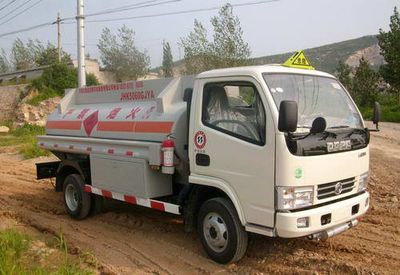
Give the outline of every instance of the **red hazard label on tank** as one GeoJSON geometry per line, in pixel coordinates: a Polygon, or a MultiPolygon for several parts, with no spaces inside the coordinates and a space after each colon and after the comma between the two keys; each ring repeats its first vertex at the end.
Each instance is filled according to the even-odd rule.
{"type": "Polygon", "coordinates": [[[205,147],[207,139],[205,133],[202,131],[198,131],[195,135],[194,140],[195,146],[199,149],[203,149],[205,147]]]}
{"type": "Polygon", "coordinates": [[[84,128],[87,135],[90,136],[95,126],[97,125],[98,121],[98,111],[96,111],[89,116],[83,121],[84,128]]]}

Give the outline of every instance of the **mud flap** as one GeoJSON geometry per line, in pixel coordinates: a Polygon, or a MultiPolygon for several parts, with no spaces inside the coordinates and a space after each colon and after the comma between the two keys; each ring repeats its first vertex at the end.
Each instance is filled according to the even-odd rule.
{"type": "Polygon", "coordinates": [[[51,178],[56,177],[58,168],[59,168],[61,161],[53,161],[55,162],[37,163],[36,164],[36,168],[37,180],[51,178]]]}

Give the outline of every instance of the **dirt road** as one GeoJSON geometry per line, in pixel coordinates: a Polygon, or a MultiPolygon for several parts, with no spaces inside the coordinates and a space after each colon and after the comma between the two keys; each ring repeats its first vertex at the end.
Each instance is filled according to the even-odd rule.
{"type": "Polygon", "coordinates": [[[289,273],[304,274],[334,273],[341,274],[399,274],[400,267],[400,125],[386,123],[381,126],[383,132],[372,134],[371,153],[371,176],[369,189],[372,195],[372,207],[359,226],[324,242],[317,242],[300,239],[293,240],[273,239],[251,234],[247,254],[240,262],[226,266],[216,264],[207,258],[195,233],[184,233],[182,221],[175,216],[146,209],[115,202],[108,204],[106,212],[79,222],[71,220],[64,212],[61,195],[54,192],[50,181],[35,181],[35,160],[22,161],[12,148],[2,148],[0,152],[0,225],[15,220],[44,234],[56,234],[63,231],[70,248],[70,253],[81,255],[91,253],[96,259],[97,264],[91,263],[103,274],[138,274],[151,273],[162,274],[235,273],[258,274],[262,273],[285,274],[289,273]]]}

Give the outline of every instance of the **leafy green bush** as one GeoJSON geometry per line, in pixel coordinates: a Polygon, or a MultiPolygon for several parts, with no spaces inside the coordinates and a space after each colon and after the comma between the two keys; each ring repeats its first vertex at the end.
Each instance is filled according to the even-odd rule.
{"type": "Polygon", "coordinates": [[[86,76],[86,86],[95,86],[100,85],[100,83],[95,75],[91,73],[87,73],[86,76]]]}
{"type": "Polygon", "coordinates": [[[45,87],[47,88],[44,88],[42,92],[41,92],[36,96],[35,96],[28,100],[27,101],[26,103],[34,106],[38,106],[40,102],[41,102],[50,98],[53,98],[59,96],[59,95],[54,89],[45,87]]]}
{"type": "MultiPolygon", "coordinates": [[[[77,70],[68,66],[67,64],[63,63],[57,63],[48,68],[44,70],[43,74],[38,78],[32,80],[31,87],[36,89],[39,91],[39,95],[29,100],[27,103],[33,105],[38,105],[41,101],[58,96],[63,96],[65,89],[76,88],[78,84],[77,70]]],[[[92,86],[100,84],[95,75],[90,73],[86,75],[87,79],[87,86],[92,86]]]]}
{"type": "Polygon", "coordinates": [[[60,64],[55,64],[48,68],[44,70],[43,74],[38,78],[33,80],[31,86],[35,88],[41,93],[46,90],[47,87],[53,90],[59,95],[63,95],[65,89],[73,88],[77,86],[77,77],[76,70],[63,63],[58,63],[60,64]]]}

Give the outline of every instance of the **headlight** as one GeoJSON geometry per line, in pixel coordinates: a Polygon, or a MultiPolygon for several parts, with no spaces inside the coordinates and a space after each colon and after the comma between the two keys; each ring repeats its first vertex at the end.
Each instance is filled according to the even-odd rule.
{"type": "Polygon", "coordinates": [[[368,180],[369,176],[368,172],[361,174],[359,180],[358,187],[358,191],[356,192],[360,192],[366,190],[368,185],[368,180]]]}
{"type": "Polygon", "coordinates": [[[314,190],[314,186],[310,186],[306,187],[277,187],[278,203],[278,210],[287,210],[300,208],[312,205],[313,204],[314,190]]]}

